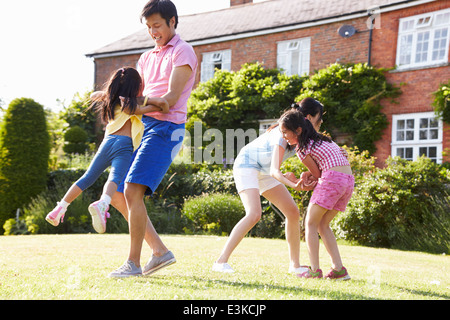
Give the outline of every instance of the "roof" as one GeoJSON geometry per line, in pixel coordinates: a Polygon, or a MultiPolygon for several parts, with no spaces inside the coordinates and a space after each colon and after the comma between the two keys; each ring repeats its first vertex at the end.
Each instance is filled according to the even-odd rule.
{"type": "MultiPolygon", "coordinates": [[[[339,18],[350,18],[355,15],[367,15],[367,9],[373,7],[384,8],[401,5],[417,5],[421,3],[430,2],[434,0],[339,0],[271,0],[263,2],[244,4],[220,10],[190,15],[180,16],[176,32],[180,35],[182,39],[190,43],[203,42],[213,39],[228,37],[236,37],[243,34],[262,32],[274,32],[278,29],[285,27],[300,27],[304,25],[339,18]]],[[[144,51],[155,46],[153,42],[149,36],[146,27],[131,35],[89,53],[85,56],[91,57],[123,54],[133,51],[144,51]]]]}

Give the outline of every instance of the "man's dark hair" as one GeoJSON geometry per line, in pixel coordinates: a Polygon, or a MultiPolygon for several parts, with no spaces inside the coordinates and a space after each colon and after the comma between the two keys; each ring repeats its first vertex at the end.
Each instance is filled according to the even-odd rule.
{"type": "Polygon", "coordinates": [[[144,7],[142,11],[140,19],[146,19],[150,16],[158,12],[164,20],[165,19],[168,26],[170,25],[170,19],[175,16],[175,29],[177,28],[178,22],[178,16],[176,6],[169,0],[150,0],[144,7]]]}

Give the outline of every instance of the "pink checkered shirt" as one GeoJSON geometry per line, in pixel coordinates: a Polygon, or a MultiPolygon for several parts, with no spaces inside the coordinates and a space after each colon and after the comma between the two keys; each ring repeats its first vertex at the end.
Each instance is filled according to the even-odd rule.
{"type": "Polygon", "coordinates": [[[308,154],[311,156],[318,166],[319,170],[323,172],[337,166],[348,166],[350,165],[347,159],[342,152],[339,146],[335,142],[319,141],[312,149],[313,140],[310,140],[309,144],[305,149],[301,151],[297,151],[297,154],[300,160],[304,160],[308,154]]]}

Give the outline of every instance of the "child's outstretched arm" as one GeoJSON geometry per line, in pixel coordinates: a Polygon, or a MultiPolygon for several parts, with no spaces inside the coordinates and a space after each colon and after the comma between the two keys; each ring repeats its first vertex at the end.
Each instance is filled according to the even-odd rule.
{"type": "Polygon", "coordinates": [[[270,175],[282,183],[289,187],[294,188],[296,187],[297,183],[298,182],[293,179],[294,178],[290,179],[290,175],[285,175],[281,172],[280,168],[282,163],[285,150],[282,146],[278,145],[277,144],[274,148],[272,155],[272,158],[270,170],[270,175]]]}

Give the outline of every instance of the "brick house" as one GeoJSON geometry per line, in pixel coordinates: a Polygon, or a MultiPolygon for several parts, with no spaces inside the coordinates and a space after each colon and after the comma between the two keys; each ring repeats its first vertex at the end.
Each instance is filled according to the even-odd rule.
{"type": "MultiPolygon", "coordinates": [[[[383,112],[387,115],[389,124],[380,140],[376,144],[377,165],[382,166],[386,158],[391,155],[413,160],[423,154],[440,163],[450,160],[450,126],[435,118],[432,107],[433,93],[440,85],[450,79],[449,47],[450,39],[450,0],[315,0],[272,0],[255,3],[251,0],[230,0],[230,8],[221,10],[179,17],[178,34],[193,46],[199,61],[196,82],[205,81],[213,77],[215,68],[237,70],[246,62],[260,61],[268,68],[282,68],[289,74],[308,74],[336,62],[368,62],[376,67],[396,68],[386,74],[389,82],[402,86],[402,93],[396,105],[388,101],[383,101],[383,112]]],[[[135,65],[141,54],[155,45],[144,28],[134,34],[87,54],[95,62],[95,85],[101,87],[112,71],[125,65],[135,65]]]]}

